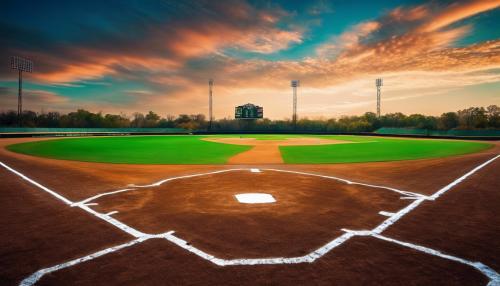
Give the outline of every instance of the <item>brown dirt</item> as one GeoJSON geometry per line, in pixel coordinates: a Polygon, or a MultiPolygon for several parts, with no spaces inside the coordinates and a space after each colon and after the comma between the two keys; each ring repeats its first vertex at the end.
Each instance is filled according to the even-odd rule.
{"type": "Polygon", "coordinates": [[[70,268],[60,271],[41,280],[39,285],[65,285],[69,281],[74,285],[86,286],[103,285],[347,285],[382,285],[386,286],[415,285],[486,285],[487,280],[478,272],[464,265],[444,260],[379,240],[366,237],[357,237],[336,249],[312,264],[286,265],[235,266],[218,267],[191,254],[187,254],[181,249],[164,240],[152,240],[125,250],[70,268]]]}
{"type": "Polygon", "coordinates": [[[228,164],[280,164],[284,163],[278,146],[270,145],[258,145],[260,146],[255,146],[251,149],[245,152],[240,153],[230,158],[227,163],[228,164]]]}
{"type": "Polygon", "coordinates": [[[28,183],[14,176],[8,171],[0,167],[0,256],[0,285],[13,285],[19,283],[24,278],[44,266],[48,266],[79,257],[84,253],[89,253],[131,240],[130,236],[112,227],[108,224],[92,216],[81,210],[68,207],[61,202],[28,183]]]}
{"type": "Polygon", "coordinates": [[[356,229],[372,229],[387,218],[377,213],[381,211],[395,212],[410,203],[406,200],[400,200],[400,194],[385,190],[343,183],[330,179],[272,171],[264,171],[260,173],[252,173],[248,171],[236,171],[168,182],[158,187],[143,189],[100,198],[94,202],[100,204],[94,208],[103,213],[118,211],[114,217],[146,233],[161,233],[173,230],[182,238],[188,241],[193,245],[219,257],[231,258],[254,257],[287,257],[304,255],[322,246],[342,234],[341,228],[356,229]],[[249,192],[269,193],[278,201],[271,204],[241,204],[234,198],[236,194],[249,192]]]}
{"type": "Polygon", "coordinates": [[[289,146],[312,145],[321,145],[340,144],[353,143],[355,142],[332,139],[310,138],[306,137],[302,138],[291,138],[276,140],[260,140],[253,138],[239,138],[235,137],[227,138],[218,138],[209,137],[201,140],[219,143],[238,145],[263,146],[289,146]]]}
{"type": "Polygon", "coordinates": [[[208,137],[201,140],[219,143],[239,145],[249,145],[254,147],[246,152],[245,151],[230,158],[227,163],[230,164],[282,164],[283,161],[279,147],[280,146],[318,145],[337,144],[354,143],[348,141],[323,139],[317,138],[289,138],[281,140],[258,140],[254,138],[216,138],[208,137]]]}
{"type": "MultiPolygon", "coordinates": [[[[223,284],[228,285],[289,285],[294,284],[335,285],[486,285],[486,278],[472,268],[371,238],[356,237],[312,264],[265,266],[217,267],[163,240],[154,240],[48,275],[40,281],[40,285],[156,285],[160,284],[189,285],[223,284]]],[[[0,167],[0,281],[1,285],[14,285],[33,271],[130,240],[128,236],[82,211],[70,208],[0,167]]],[[[499,160],[466,180],[434,202],[427,202],[389,228],[384,235],[434,248],[450,254],[484,263],[500,272],[499,219],[500,192],[499,160]]],[[[47,159],[12,153],[1,148],[7,144],[40,139],[0,139],[0,146],[0,160],[45,185],[73,200],[78,200],[100,193],[125,187],[129,183],[146,184],[168,177],[238,167],[234,166],[184,165],[138,165],[87,163],[47,159]]],[[[207,214],[192,211],[202,203],[197,197],[183,198],[178,191],[174,197],[181,204],[177,207],[165,199],[167,194],[150,189],[150,197],[145,196],[143,209],[127,211],[124,205],[116,217],[137,211],[143,215],[145,225],[158,230],[174,222],[163,212],[175,214],[178,235],[215,252],[227,251],[236,254],[237,242],[245,239],[238,223],[245,222],[245,228],[259,230],[260,225],[249,225],[252,220],[264,221],[261,231],[272,230],[274,217],[260,215],[257,209],[240,210],[241,205],[221,204],[225,218],[212,209],[203,210],[214,217],[206,226],[189,218],[197,219],[207,214]],[[224,225],[232,225],[236,235],[214,236],[213,240],[197,238],[195,230],[205,234],[215,233],[210,228],[231,230],[224,225]],[[173,209],[162,210],[162,203],[169,204],[173,209]],[[183,203],[187,210],[183,217],[180,207],[183,203]],[[154,222],[155,218],[166,220],[154,222]],[[232,216],[234,220],[224,220],[232,216]]],[[[286,169],[338,176],[358,181],[390,186],[409,191],[431,194],[484,161],[499,153],[498,141],[496,147],[480,153],[439,159],[394,162],[324,165],[280,165],[278,169],[286,169]]],[[[291,199],[283,201],[290,207],[272,214],[284,221],[293,220],[290,227],[283,228],[282,238],[287,239],[297,224],[316,232],[320,240],[307,233],[304,239],[290,242],[290,249],[282,249],[283,242],[276,240],[276,250],[268,240],[269,253],[298,253],[331,235],[332,230],[314,221],[323,214],[340,209],[330,208],[326,202],[341,206],[344,200],[354,207],[361,206],[342,218],[342,223],[362,223],[356,226],[370,225],[377,216],[372,214],[382,206],[392,206],[393,200],[384,200],[376,191],[363,198],[374,197],[375,201],[351,203],[352,198],[329,196],[324,189],[325,204],[311,194],[303,194],[285,186],[302,185],[283,177],[287,183],[278,187],[270,179],[267,193],[276,188],[276,194],[285,194],[291,199]],[[294,207],[312,213],[306,217],[290,214],[294,207]],[[305,202],[310,195],[319,206],[317,211],[305,202]],[[293,204],[294,199],[305,203],[299,206],[293,204]]],[[[127,197],[118,195],[114,204],[127,203],[138,206],[139,195],[127,197]]],[[[264,251],[260,243],[249,243],[248,254],[261,255],[264,251]]],[[[222,203],[221,199],[206,192],[203,196],[213,204],[222,203]]],[[[245,179],[241,182],[233,181],[238,186],[263,182],[245,179]]],[[[248,242],[262,234],[248,232],[248,242]]],[[[206,184],[218,184],[217,178],[210,178],[206,184]]],[[[341,226],[335,221],[328,223],[332,228],[341,226]]],[[[248,167],[265,168],[265,165],[253,165],[248,167]]],[[[231,195],[230,189],[219,193],[231,195]]],[[[341,191],[348,194],[359,189],[341,191]]],[[[311,182],[327,189],[322,184],[311,182]]]]}
{"type": "Polygon", "coordinates": [[[474,261],[481,261],[499,272],[500,268],[500,213],[498,208],[500,204],[500,160],[497,160],[480,172],[475,174],[469,179],[463,182],[434,202],[427,202],[413,211],[411,215],[405,217],[386,231],[386,235],[403,240],[425,245],[474,261]]]}

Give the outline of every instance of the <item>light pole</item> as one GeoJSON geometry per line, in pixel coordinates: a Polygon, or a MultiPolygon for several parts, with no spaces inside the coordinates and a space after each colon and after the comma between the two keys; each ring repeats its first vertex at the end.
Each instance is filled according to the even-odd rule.
{"type": "Polygon", "coordinates": [[[293,111],[292,120],[294,129],[296,129],[297,115],[297,87],[301,86],[300,85],[300,81],[298,80],[292,80],[291,82],[291,86],[293,90],[293,111]]]}
{"type": "Polygon", "coordinates": [[[381,78],[377,78],[375,84],[376,82],[377,92],[377,117],[380,117],[380,113],[381,95],[381,87],[383,84],[383,79],[381,78]]]}
{"type": "Polygon", "coordinates": [[[212,110],[213,99],[212,101],[213,92],[212,90],[214,82],[213,79],[209,79],[209,115],[209,130],[213,129],[212,128],[213,114],[212,115],[213,109],[212,110]]]}
{"type": "Polygon", "coordinates": [[[11,68],[15,70],[18,70],[19,77],[18,96],[18,111],[17,109],[18,117],[18,124],[21,128],[22,124],[22,71],[32,73],[33,69],[33,63],[31,60],[23,58],[16,56],[12,56],[11,59],[11,68]]]}

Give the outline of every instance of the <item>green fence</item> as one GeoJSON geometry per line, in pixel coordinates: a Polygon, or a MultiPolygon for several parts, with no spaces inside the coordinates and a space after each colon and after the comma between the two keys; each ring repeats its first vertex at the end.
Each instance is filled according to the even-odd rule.
{"type": "Polygon", "coordinates": [[[162,133],[168,134],[171,133],[189,133],[189,131],[185,129],[179,128],[9,128],[4,128],[0,127],[0,133],[153,133],[157,134],[162,133]]]}
{"type": "Polygon", "coordinates": [[[447,131],[437,130],[421,129],[411,128],[380,128],[374,132],[379,134],[406,135],[429,136],[446,136],[469,137],[500,137],[500,130],[487,129],[483,130],[449,130],[447,131]]]}

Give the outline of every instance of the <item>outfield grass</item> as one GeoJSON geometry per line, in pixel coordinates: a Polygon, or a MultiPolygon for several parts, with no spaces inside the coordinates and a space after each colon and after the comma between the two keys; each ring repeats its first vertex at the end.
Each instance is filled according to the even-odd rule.
{"type": "MultiPolygon", "coordinates": [[[[182,136],[144,136],[110,137],[76,138],[41,141],[17,144],[8,146],[9,150],[20,153],[50,158],[94,162],[145,164],[224,164],[231,157],[241,152],[249,150],[251,146],[224,144],[201,140],[204,136],[196,136],[184,135],[182,136]]],[[[442,157],[476,152],[489,148],[491,144],[475,142],[444,140],[403,139],[361,136],[335,135],[262,135],[247,134],[243,135],[217,135],[212,137],[232,137],[255,138],[259,140],[280,140],[297,137],[311,137],[336,140],[349,141],[353,143],[307,146],[281,146],[280,150],[285,163],[296,164],[315,164],[405,160],[442,157]]]]}
{"type": "Polygon", "coordinates": [[[9,150],[20,153],[50,158],[94,162],[148,164],[223,164],[231,157],[241,152],[249,150],[252,146],[222,144],[204,141],[198,136],[135,136],[133,137],[112,137],[78,138],[51,140],[17,144],[8,146],[9,150]]]}
{"type": "Polygon", "coordinates": [[[328,138],[356,142],[352,144],[319,145],[313,146],[281,146],[280,150],[285,163],[297,164],[345,163],[379,161],[390,161],[445,157],[454,155],[458,155],[476,152],[490,148],[491,144],[475,142],[442,140],[402,139],[371,137],[349,136],[328,136],[328,138]]]}

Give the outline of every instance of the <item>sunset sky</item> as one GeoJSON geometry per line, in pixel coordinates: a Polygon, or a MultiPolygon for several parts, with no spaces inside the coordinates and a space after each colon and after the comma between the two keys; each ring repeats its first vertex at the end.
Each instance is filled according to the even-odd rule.
{"type": "Polygon", "coordinates": [[[466,1],[343,1],[186,1],[16,1],[2,0],[0,6],[0,110],[15,110],[17,103],[17,73],[9,68],[10,55],[24,56],[34,61],[34,73],[25,75],[25,109],[68,112],[80,108],[107,113],[126,113],[154,111],[161,114],[208,113],[208,78],[214,78],[214,114],[216,118],[234,117],[234,106],[250,102],[264,107],[264,116],[273,119],[290,118],[292,109],[291,79],[300,79],[298,106],[299,117],[336,117],[374,111],[376,107],[375,79],[381,76],[384,80],[382,91],[382,113],[397,112],[435,115],[472,106],[500,105],[500,0],[466,1]]]}

